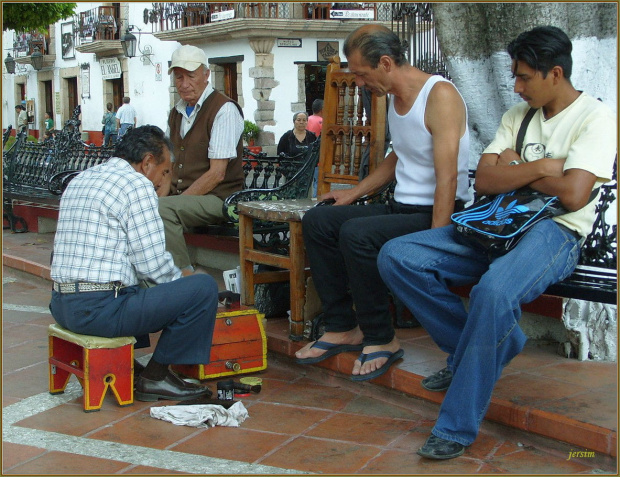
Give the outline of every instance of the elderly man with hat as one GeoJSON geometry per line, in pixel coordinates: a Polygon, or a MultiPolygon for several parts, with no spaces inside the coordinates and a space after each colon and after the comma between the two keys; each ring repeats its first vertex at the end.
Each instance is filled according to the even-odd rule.
{"type": "Polygon", "coordinates": [[[159,188],[159,211],[164,223],[167,250],[172,254],[175,263],[185,274],[194,273],[183,234],[193,227],[224,222],[222,207],[224,199],[232,193],[242,189],[243,182],[242,157],[243,147],[241,137],[244,125],[242,110],[236,102],[214,89],[209,80],[210,72],[204,51],[194,46],[184,45],[173,52],[171,64],[168,73],[173,75],[174,84],[181,99],[170,112],[168,120],[168,134],[174,147],[175,160],[169,182],[159,188]]]}

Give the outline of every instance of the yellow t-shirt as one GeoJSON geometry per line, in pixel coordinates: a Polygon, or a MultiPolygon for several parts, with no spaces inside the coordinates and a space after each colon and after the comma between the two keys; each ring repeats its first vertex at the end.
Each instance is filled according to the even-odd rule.
{"type": "MultiPolygon", "coordinates": [[[[522,159],[529,162],[543,157],[565,159],[564,171],[576,168],[585,170],[597,176],[595,188],[606,182],[610,181],[617,149],[617,128],[615,115],[609,107],[585,93],[581,94],[574,102],[558,114],[545,121],[541,108],[534,114],[525,134],[521,155],[522,159]]],[[[499,128],[494,139],[484,152],[498,154],[507,149],[516,149],[516,140],[520,125],[526,113],[530,109],[528,103],[524,102],[514,106],[504,114],[499,128]]],[[[552,219],[585,237],[590,233],[596,216],[595,212],[596,198],[579,210],[559,216],[552,219]]]]}

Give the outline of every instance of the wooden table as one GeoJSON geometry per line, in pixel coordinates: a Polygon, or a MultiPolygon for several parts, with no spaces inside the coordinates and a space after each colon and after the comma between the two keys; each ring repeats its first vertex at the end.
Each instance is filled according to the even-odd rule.
{"type": "Polygon", "coordinates": [[[306,263],[301,221],[305,212],[317,204],[316,199],[303,199],[299,200],[255,201],[238,203],[239,219],[239,234],[241,277],[242,281],[241,300],[244,305],[254,305],[254,284],[290,281],[290,299],[291,313],[289,338],[294,341],[302,341],[304,329],[303,311],[305,300],[305,278],[311,272],[305,267],[306,263]],[[253,225],[253,220],[263,220],[288,224],[290,232],[289,255],[282,255],[259,250],[254,248],[253,225]],[[286,270],[280,271],[254,272],[254,264],[265,264],[286,270]]]}

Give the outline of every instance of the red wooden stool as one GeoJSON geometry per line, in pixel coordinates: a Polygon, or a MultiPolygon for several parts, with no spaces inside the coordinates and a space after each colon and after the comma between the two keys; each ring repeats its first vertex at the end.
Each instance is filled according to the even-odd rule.
{"type": "Polygon", "coordinates": [[[133,344],[137,341],[132,337],[107,338],[78,334],[67,330],[56,324],[51,324],[48,329],[49,343],[49,393],[54,394],[63,394],[72,373],[77,377],[84,391],[83,402],[85,412],[100,411],[108,386],[112,389],[120,406],[133,404],[133,344]]]}

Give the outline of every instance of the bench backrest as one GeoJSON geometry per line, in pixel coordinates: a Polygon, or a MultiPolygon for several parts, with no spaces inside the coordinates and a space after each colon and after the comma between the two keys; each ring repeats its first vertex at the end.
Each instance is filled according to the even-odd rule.
{"type": "MultiPolygon", "coordinates": [[[[281,168],[296,172],[291,176],[287,176],[286,181],[281,186],[267,183],[268,187],[256,188],[247,188],[232,194],[224,201],[223,209],[224,215],[231,223],[238,224],[237,202],[241,202],[265,200],[299,199],[308,197],[312,183],[315,169],[318,163],[321,144],[319,139],[310,145],[305,153],[289,159],[285,158],[279,158],[281,168]],[[295,171],[297,164],[302,164],[295,171]],[[287,161],[295,161],[288,165],[287,161]]],[[[261,165],[257,163],[254,167],[256,173],[264,173],[264,169],[260,172],[261,165]]]]}
{"type": "Polygon", "coordinates": [[[334,184],[343,184],[354,185],[359,182],[365,154],[368,154],[368,172],[372,171],[383,159],[385,154],[386,98],[373,95],[364,99],[364,94],[355,82],[355,75],[345,68],[341,68],[339,56],[333,56],[327,68],[324,101],[318,183],[318,195],[328,192],[334,184]],[[368,103],[364,109],[364,102],[368,103]]]}

